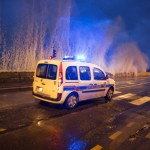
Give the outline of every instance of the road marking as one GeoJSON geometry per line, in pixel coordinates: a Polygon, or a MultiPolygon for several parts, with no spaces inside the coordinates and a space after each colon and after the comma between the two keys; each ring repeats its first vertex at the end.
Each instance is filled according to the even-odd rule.
{"type": "Polygon", "coordinates": [[[109,137],[111,140],[115,140],[118,136],[122,134],[122,132],[121,131],[117,131],[117,132],[113,134],[109,137]]]}
{"type": "Polygon", "coordinates": [[[146,138],[150,139],[150,134],[149,132],[146,136],[146,138]]]}
{"type": "Polygon", "coordinates": [[[150,82],[146,82],[146,83],[135,84],[133,85],[125,86],[117,88],[115,89],[121,89],[131,87],[135,86],[142,85],[150,84],[150,82]]]}
{"type": "Polygon", "coordinates": [[[127,84],[133,85],[134,83],[127,81],[127,84]]]}
{"type": "Polygon", "coordinates": [[[6,130],[7,129],[1,128],[0,127],[0,132],[2,132],[6,130]]]}
{"type": "Polygon", "coordinates": [[[99,145],[97,145],[90,150],[101,150],[103,147],[99,145]]]}
{"type": "Polygon", "coordinates": [[[131,122],[129,123],[125,126],[129,127],[133,126],[135,123],[136,122],[131,122]]]}
{"type": "Polygon", "coordinates": [[[150,101],[150,97],[144,96],[146,97],[143,97],[139,99],[135,100],[129,103],[136,105],[141,105],[149,101],[150,101]]]}
{"type": "Polygon", "coordinates": [[[123,92],[118,91],[117,91],[116,90],[114,94],[119,94],[123,92]]]}
{"type": "Polygon", "coordinates": [[[125,99],[135,96],[136,94],[129,93],[127,94],[121,95],[114,98],[112,99],[114,100],[118,100],[125,99]]]}

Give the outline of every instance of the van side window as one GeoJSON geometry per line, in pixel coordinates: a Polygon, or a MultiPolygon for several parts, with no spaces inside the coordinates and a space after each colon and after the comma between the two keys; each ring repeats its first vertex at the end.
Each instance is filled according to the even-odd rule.
{"type": "Polygon", "coordinates": [[[77,67],[75,66],[69,66],[68,68],[67,66],[66,73],[66,79],[69,80],[78,80],[77,69],[77,67]]]}
{"type": "Polygon", "coordinates": [[[52,64],[50,64],[48,68],[47,77],[49,79],[56,80],[57,74],[57,66],[52,64]]]}
{"type": "Polygon", "coordinates": [[[88,66],[81,66],[79,67],[80,75],[80,79],[83,80],[91,80],[91,76],[90,69],[88,66]]]}
{"type": "Polygon", "coordinates": [[[97,68],[94,68],[93,70],[94,76],[94,80],[105,80],[106,78],[104,72],[97,68]]]}
{"type": "Polygon", "coordinates": [[[46,78],[46,76],[48,64],[39,64],[36,71],[36,77],[45,78],[46,78]]]}

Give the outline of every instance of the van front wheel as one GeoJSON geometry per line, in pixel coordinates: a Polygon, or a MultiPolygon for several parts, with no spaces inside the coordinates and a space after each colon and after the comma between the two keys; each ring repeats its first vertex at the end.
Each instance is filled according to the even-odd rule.
{"type": "Polygon", "coordinates": [[[107,101],[111,101],[111,100],[113,96],[114,90],[111,88],[110,88],[107,93],[105,97],[106,102],[107,101]]]}
{"type": "Polygon", "coordinates": [[[72,109],[76,107],[78,100],[78,98],[76,94],[73,93],[71,94],[67,97],[65,101],[65,105],[67,109],[72,109]]]}

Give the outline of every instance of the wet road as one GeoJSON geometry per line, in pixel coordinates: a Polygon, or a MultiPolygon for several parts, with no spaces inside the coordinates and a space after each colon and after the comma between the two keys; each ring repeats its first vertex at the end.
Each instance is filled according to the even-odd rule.
{"type": "Polygon", "coordinates": [[[62,106],[46,104],[37,104],[32,97],[31,90],[7,92],[1,92],[0,95],[0,150],[4,150],[21,149],[25,150],[30,149],[45,150],[80,150],[89,149],[98,150],[102,149],[107,150],[131,150],[133,149],[146,150],[150,149],[150,77],[118,79],[116,81],[117,89],[112,102],[106,103],[103,98],[80,103],[74,110],[66,110],[62,106]]]}

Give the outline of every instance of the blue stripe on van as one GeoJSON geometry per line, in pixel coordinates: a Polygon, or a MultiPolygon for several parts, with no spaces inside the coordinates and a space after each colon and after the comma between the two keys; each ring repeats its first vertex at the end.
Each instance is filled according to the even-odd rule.
{"type": "Polygon", "coordinates": [[[82,91],[83,90],[88,89],[89,86],[78,86],[77,88],[82,91]]]}
{"type": "Polygon", "coordinates": [[[103,86],[105,85],[99,85],[96,87],[92,86],[94,87],[88,86],[64,86],[63,90],[66,91],[75,91],[73,90],[78,91],[80,91],[92,89],[102,88],[114,86],[114,84],[106,84],[108,85],[103,86]]]}
{"type": "Polygon", "coordinates": [[[75,90],[74,86],[64,86],[63,90],[66,91],[70,91],[75,90]]]}
{"type": "Polygon", "coordinates": [[[80,91],[84,90],[88,88],[88,86],[64,86],[63,90],[65,91],[69,91],[73,90],[80,91]]]}

